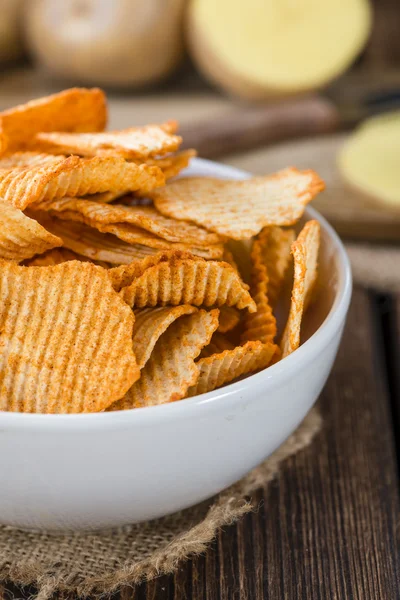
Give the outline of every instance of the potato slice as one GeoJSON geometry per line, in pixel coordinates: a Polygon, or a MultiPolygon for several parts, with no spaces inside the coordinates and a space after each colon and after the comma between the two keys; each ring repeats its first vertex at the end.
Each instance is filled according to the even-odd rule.
{"type": "Polygon", "coordinates": [[[400,111],[399,111],[368,119],[349,137],[338,157],[338,165],[344,179],[354,190],[362,195],[365,200],[380,206],[400,210],[400,111]]]}
{"type": "Polygon", "coordinates": [[[241,181],[234,181],[203,177],[182,178],[149,193],[159,211],[165,215],[175,219],[191,221],[219,234],[238,240],[247,239],[259,233],[264,226],[273,225],[292,225],[303,215],[305,207],[324,187],[324,183],[314,171],[310,170],[305,171],[289,168],[270,176],[258,177],[241,181]]]}
{"type": "Polygon", "coordinates": [[[187,39],[192,56],[200,69],[206,77],[227,91],[244,98],[261,100],[276,96],[283,96],[315,89],[329,82],[347,69],[362,49],[368,37],[372,21],[369,0],[303,0],[299,2],[291,0],[249,0],[244,6],[242,0],[219,0],[217,10],[214,0],[192,0],[189,4],[187,39]]]}
{"type": "Polygon", "coordinates": [[[25,104],[0,112],[0,128],[3,134],[7,139],[7,151],[14,151],[30,147],[31,142],[36,133],[52,131],[77,132],[95,132],[104,130],[107,120],[107,107],[105,95],[100,89],[73,88],[53,95],[33,100],[25,104]]]}

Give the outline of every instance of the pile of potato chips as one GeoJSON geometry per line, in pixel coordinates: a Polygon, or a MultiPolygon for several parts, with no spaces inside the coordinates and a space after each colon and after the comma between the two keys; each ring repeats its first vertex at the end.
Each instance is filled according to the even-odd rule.
{"type": "Polygon", "coordinates": [[[298,236],[291,227],[302,215],[306,205],[325,186],[316,173],[289,168],[274,175],[239,181],[192,177],[174,179],[196,153],[192,150],[181,151],[176,121],[117,131],[104,131],[107,119],[107,101],[101,89],[72,89],[0,113],[0,349],[0,410],[45,413],[73,413],[128,409],[166,403],[213,390],[235,379],[266,368],[299,347],[302,316],[310,301],[316,279],[320,231],[318,221],[308,221],[298,236]],[[275,316],[288,277],[294,277],[287,323],[279,340],[275,316]]]}

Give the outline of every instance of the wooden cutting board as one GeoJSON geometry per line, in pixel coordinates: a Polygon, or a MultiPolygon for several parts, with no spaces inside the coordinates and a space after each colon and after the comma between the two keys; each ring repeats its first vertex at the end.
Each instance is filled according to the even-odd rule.
{"type": "Polygon", "coordinates": [[[336,158],[347,134],[335,134],[330,136],[316,137],[305,140],[278,144],[270,147],[224,157],[222,162],[247,170],[255,174],[263,174],[275,171],[288,166],[295,166],[301,168],[314,168],[326,182],[327,188],[312,204],[325,216],[341,235],[347,238],[389,241],[400,241],[400,212],[394,213],[387,210],[369,205],[345,186],[336,167],[336,158]]]}

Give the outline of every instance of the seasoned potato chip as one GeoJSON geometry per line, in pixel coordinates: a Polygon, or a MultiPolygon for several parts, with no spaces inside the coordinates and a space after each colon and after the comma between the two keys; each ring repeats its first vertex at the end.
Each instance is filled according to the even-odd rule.
{"type": "Polygon", "coordinates": [[[62,221],[50,217],[45,213],[39,211],[35,212],[31,211],[29,214],[34,216],[47,230],[61,238],[63,242],[63,246],[81,255],[96,261],[102,261],[116,265],[129,264],[133,261],[157,254],[160,252],[155,249],[137,244],[127,244],[111,234],[101,233],[96,230],[81,223],[62,221]]]}
{"type": "Polygon", "coordinates": [[[181,258],[177,253],[153,266],[149,267],[129,285],[121,290],[121,295],[128,304],[134,308],[151,307],[159,305],[167,305],[190,304],[197,306],[235,306],[240,309],[247,308],[251,312],[256,310],[255,304],[247,290],[246,286],[231,266],[224,262],[208,261],[198,258],[181,258]]]}
{"type": "Polygon", "coordinates": [[[218,310],[207,311],[199,310],[191,315],[183,316],[174,321],[157,342],[151,355],[141,373],[141,378],[132,386],[123,399],[112,405],[111,410],[121,410],[161,404],[178,400],[186,396],[188,388],[196,382],[200,372],[194,361],[200,353],[202,348],[209,342],[213,332],[218,327],[218,310]]]}
{"type": "Polygon", "coordinates": [[[22,267],[3,261],[0,268],[0,410],[46,413],[72,413],[102,411],[123,396],[140,375],[132,348],[134,314],[114,291],[104,270],[89,263],[68,262],[52,267],[22,267]]]}
{"type": "Polygon", "coordinates": [[[1,124],[0,127],[0,156],[3,154],[7,151],[8,143],[8,139],[6,135],[1,131],[1,124]]]}
{"type": "Polygon", "coordinates": [[[52,266],[73,260],[84,262],[92,262],[97,265],[109,269],[109,264],[103,261],[92,261],[88,258],[77,254],[66,248],[55,248],[44,253],[33,257],[33,258],[26,260],[22,263],[26,266],[52,266]]]}
{"type": "Polygon", "coordinates": [[[181,137],[168,133],[162,125],[149,125],[142,127],[134,127],[124,130],[95,133],[64,133],[60,132],[38,133],[35,138],[39,148],[57,154],[75,154],[90,157],[106,153],[126,158],[145,159],[177,150],[182,142],[181,137]]]}
{"type": "Polygon", "coordinates": [[[235,308],[226,306],[221,306],[220,310],[218,331],[221,333],[225,333],[230,331],[236,327],[240,321],[240,315],[239,311],[235,308]]]}
{"type": "Polygon", "coordinates": [[[177,153],[169,157],[155,159],[152,161],[145,161],[149,164],[153,164],[158,167],[163,171],[166,181],[178,175],[181,171],[189,166],[191,159],[197,155],[196,151],[193,149],[189,149],[177,153]]]}
{"type": "Polygon", "coordinates": [[[62,246],[62,239],[49,232],[36,221],[26,216],[23,212],[0,199],[0,219],[1,223],[0,232],[0,259],[12,260],[19,262],[25,259],[30,258],[36,254],[40,254],[50,249],[58,246],[62,246]]]}
{"type": "Polygon", "coordinates": [[[65,157],[33,152],[17,152],[11,154],[7,153],[0,158],[0,169],[7,170],[19,168],[23,168],[53,165],[58,165],[62,163],[65,157]]]}
{"type": "Polygon", "coordinates": [[[233,350],[235,347],[233,343],[223,334],[217,330],[213,335],[209,344],[203,348],[199,357],[202,358],[221,353],[226,350],[233,350]]]}
{"type": "Polygon", "coordinates": [[[146,363],[149,359],[155,345],[159,338],[176,319],[186,314],[190,314],[197,312],[198,308],[188,305],[178,305],[180,306],[139,309],[135,311],[135,322],[133,334],[133,348],[139,368],[143,368],[146,363]]]}
{"type": "Polygon", "coordinates": [[[266,240],[264,235],[262,239],[258,238],[254,241],[251,256],[252,265],[250,289],[258,310],[253,314],[245,316],[243,332],[241,338],[242,342],[252,341],[260,341],[264,343],[270,343],[274,341],[277,333],[277,326],[268,297],[268,273],[266,264],[263,260],[264,248],[266,240]]]}
{"type": "Polygon", "coordinates": [[[130,163],[119,157],[97,157],[90,159],[83,159],[76,156],[71,156],[67,158],[61,157],[57,159],[51,157],[48,164],[0,170],[0,194],[6,201],[23,210],[29,205],[46,200],[51,201],[55,198],[67,196],[81,196],[109,191],[113,192],[142,189],[148,191],[164,183],[164,176],[161,170],[155,167],[130,163]]]}
{"type": "Polygon", "coordinates": [[[273,342],[277,333],[276,321],[271,308],[275,306],[290,260],[290,247],[295,238],[294,230],[284,230],[278,227],[268,227],[263,229],[253,244],[251,254],[252,270],[250,291],[257,305],[257,312],[253,314],[246,314],[244,322],[244,330],[242,336],[242,341],[259,340],[264,343],[273,342]]]}
{"type": "MultiPolygon", "coordinates": [[[[132,283],[134,279],[140,276],[150,267],[158,264],[161,262],[170,260],[174,257],[182,259],[192,259],[196,260],[196,257],[187,252],[175,251],[166,251],[164,252],[159,252],[154,255],[141,258],[141,259],[132,261],[129,265],[123,265],[110,269],[109,273],[108,273],[114,289],[119,292],[123,288],[128,286],[132,283]]],[[[199,257],[198,260],[202,260],[199,257]]]]}
{"type": "Polygon", "coordinates": [[[29,147],[35,134],[39,132],[57,131],[70,132],[95,132],[104,130],[107,120],[107,107],[105,95],[100,89],[73,88],[53,95],[41,98],[7,110],[0,113],[0,128],[8,140],[8,151],[14,151],[29,147]]]}
{"type": "Polygon", "coordinates": [[[279,227],[269,227],[262,230],[258,237],[260,246],[260,258],[265,265],[267,270],[268,280],[268,298],[270,305],[274,308],[279,297],[286,273],[291,261],[291,246],[295,239],[295,233],[293,229],[285,230],[279,227]]]}
{"type": "Polygon", "coordinates": [[[241,181],[232,181],[203,177],[183,178],[168,184],[164,187],[153,191],[149,194],[160,212],[175,219],[192,221],[210,230],[237,240],[246,239],[258,234],[265,225],[292,225],[302,216],[306,204],[312,200],[314,196],[324,189],[324,183],[313,170],[300,171],[291,167],[271,176],[259,177],[241,181]]]}
{"type": "Polygon", "coordinates": [[[298,348],[300,344],[300,335],[301,325],[304,309],[308,302],[315,283],[317,278],[317,263],[320,240],[320,226],[317,220],[313,220],[306,223],[299,235],[297,239],[292,245],[292,252],[294,260],[294,279],[291,303],[288,320],[283,333],[281,343],[281,349],[283,358],[298,348]]]}
{"type": "Polygon", "coordinates": [[[223,238],[202,228],[192,224],[178,221],[164,216],[151,206],[129,206],[117,204],[110,205],[106,203],[93,201],[86,199],[70,198],[66,197],[35,205],[35,210],[45,210],[54,216],[61,218],[65,215],[66,220],[74,220],[81,221],[91,226],[117,224],[129,224],[148,231],[159,237],[171,242],[178,242],[200,246],[207,246],[220,243],[223,238]]]}
{"type": "Polygon", "coordinates": [[[224,385],[238,378],[264,368],[268,366],[277,347],[273,344],[266,344],[256,341],[249,341],[245,345],[236,347],[230,350],[226,350],[219,354],[214,354],[208,357],[202,358],[196,363],[199,371],[199,377],[197,383],[188,389],[188,396],[193,396],[211,391],[224,385]]]}

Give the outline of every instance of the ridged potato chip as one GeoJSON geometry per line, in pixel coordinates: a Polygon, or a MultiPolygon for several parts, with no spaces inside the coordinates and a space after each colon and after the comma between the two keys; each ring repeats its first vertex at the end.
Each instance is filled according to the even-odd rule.
{"type": "Polygon", "coordinates": [[[266,344],[256,341],[249,341],[245,345],[236,347],[230,350],[226,350],[219,354],[214,354],[209,357],[201,358],[196,364],[199,371],[199,377],[196,384],[190,387],[188,394],[189,397],[209,392],[222,386],[238,378],[262,369],[268,366],[274,354],[276,346],[273,344],[266,344]]]}
{"type": "Polygon", "coordinates": [[[230,331],[238,325],[240,321],[240,313],[236,308],[232,307],[224,306],[220,306],[219,324],[218,331],[221,333],[225,333],[230,331]]]}
{"type": "Polygon", "coordinates": [[[259,177],[241,181],[232,181],[203,177],[183,178],[168,184],[164,187],[149,193],[159,211],[168,216],[181,220],[188,220],[215,232],[237,240],[247,239],[259,233],[264,226],[275,225],[292,225],[302,216],[306,204],[324,189],[324,183],[312,169],[304,172],[290,167],[271,176],[259,177]]]}
{"type": "Polygon", "coordinates": [[[192,224],[178,221],[164,216],[151,206],[130,206],[93,201],[86,199],[72,198],[67,197],[56,199],[51,202],[45,202],[35,205],[35,210],[45,210],[55,217],[62,218],[64,213],[67,220],[79,220],[94,228],[98,225],[123,224],[134,225],[170,242],[192,243],[198,246],[207,246],[220,243],[223,238],[202,228],[192,224]]]}
{"type": "Polygon", "coordinates": [[[200,371],[194,361],[200,353],[202,348],[207,345],[218,324],[218,310],[209,311],[197,310],[194,314],[183,316],[174,321],[156,343],[154,350],[141,373],[141,378],[132,386],[123,399],[112,405],[111,410],[121,410],[161,404],[182,399],[187,395],[188,388],[196,383],[200,371]]]}
{"type": "Polygon", "coordinates": [[[320,226],[317,220],[311,220],[304,226],[297,239],[292,245],[292,252],[294,260],[294,279],[289,316],[282,337],[280,346],[283,358],[298,348],[300,344],[300,340],[301,324],[304,310],[308,302],[317,278],[317,264],[320,241],[320,226]]]}
{"type": "Polygon", "coordinates": [[[95,132],[104,130],[107,120],[107,104],[104,92],[99,89],[72,88],[56,94],[34,100],[7,110],[0,113],[0,129],[8,141],[7,151],[14,151],[30,147],[33,137],[39,132],[59,131],[68,132],[95,132]]]}
{"type": "Polygon", "coordinates": [[[109,268],[108,262],[100,261],[92,261],[88,258],[77,254],[70,250],[62,247],[63,248],[56,248],[48,251],[40,255],[34,256],[33,258],[26,260],[22,263],[26,266],[52,266],[73,260],[84,262],[92,262],[95,264],[104,268],[109,268]]]}
{"type": "Polygon", "coordinates": [[[149,191],[155,187],[164,183],[164,176],[161,170],[155,167],[130,163],[119,157],[98,157],[85,159],[74,156],[49,159],[49,164],[36,164],[32,166],[7,169],[0,169],[0,194],[6,201],[23,210],[29,205],[47,200],[51,201],[56,198],[67,196],[82,196],[109,191],[116,192],[132,191],[136,190],[149,191]]]}
{"type": "Polygon", "coordinates": [[[274,308],[278,300],[287,271],[291,262],[291,246],[295,239],[295,231],[292,229],[283,229],[279,227],[269,227],[262,230],[258,237],[260,248],[260,258],[266,266],[268,278],[268,298],[270,305],[274,308]]]}
{"type": "Polygon", "coordinates": [[[176,151],[182,142],[182,138],[168,132],[168,126],[155,124],[142,127],[134,127],[124,130],[95,133],[66,133],[55,131],[48,133],[38,133],[35,138],[38,148],[56,154],[75,154],[81,156],[92,157],[106,154],[144,160],[158,155],[176,151]]]}
{"type": "Polygon", "coordinates": [[[0,410],[45,413],[75,413],[101,411],[123,396],[140,375],[132,347],[132,338],[134,319],[133,313],[113,290],[106,271],[89,263],[68,262],[52,267],[23,267],[3,261],[0,267],[0,410]]]}
{"type": "Polygon", "coordinates": [[[34,167],[63,164],[62,163],[65,157],[46,154],[42,153],[28,151],[24,152],[7,153],[0,158],[0,169],[5,170],[34,167]]]}
{"type": "Polygon", "coordinates": [[[251,253],[252,270],[250,291],[257,305],[257,312],[253,314],[246,314],[244,321],[244,330],[241,337],[242,341],[259,340],[265,343],[273,342],[277,333],[276,320],[272,310],[278,298],[290,260],[290,247],[295,237],[294,230],[284,230],[278,227],[268,227],[263,229],[259,236],[255,239],[251,253]]]}
{"type": "Polygon", "coordinates": [[[0,259],[4,259],[19,262],[58,246],[62,246],[63,240],[49,232],[36,221],[26,216],[23,212],[4,201],[0,200],[0,219],[1,223],[0,232],[0,259]]]}
{"type": "Polygon", "coordinates": [[[225,335],[221,333],[217,330],[213,335],[209,344],[202,349],[200,356],[200,358],[211,356],[215,354],[219,354],[226,350],[234,350],[235,346],[225,335]]]}
{"type": "Polygon", "coordinates": [[[139,368],[142,369],[150,357],[155,345],[160,337],[175,320],[184,315],[191,314],[197,312],[197,308],[190,305],[178,305],[180,306],[139,309],[135,311],[135,322],[133,334],[133,348],[139,368]]]}
{"type": "Polygon", "coordinates": [[[111,264],[118,265],[124,264],[128,265],[133,261],[160,253],[155,249],[137,244],[128,244],[120,240],[116,236],[105,233],[101,233],[94,229],[82,223],[63,221],[50,217],[45,213],[39,211],[35,212],[31,211],[29,214],[34,216],[47,230],[61,238],[63,242],[63,246],[76,253],[96,261],[103,261],[111,264]]]}
{"type": "Polygon", "coordinates": [[[248,308],[249,312],[256,311],[256,306],[249,293],[246,286],[231,266],[224,262],[206,261],[200,258],[183,258],[177,253],[154,265],[149,267],[129,285],[123,288],[120,293],[126,302],[134,308],[151,307],[159,305],[167,305],[190,304],[197,306],[235,306],[240,309],[248,308]]]}
{"type": "Polygon", "coordinates": [[[168,157],[163,157],[156,159],[150,160],[146,160],[147,164],[153,164],[158,167],[163,171],[166,181],[178,175],[181,171],[189,166],[191,159],[197,155],[197,152],[193,149],[189,149],[177,153],[168,157]]]}

